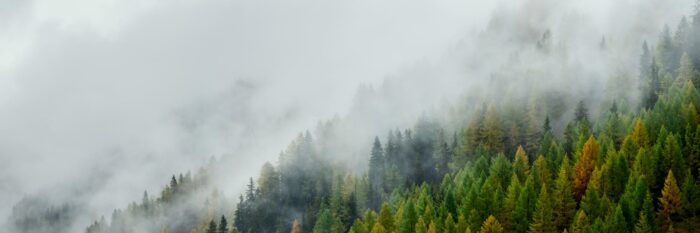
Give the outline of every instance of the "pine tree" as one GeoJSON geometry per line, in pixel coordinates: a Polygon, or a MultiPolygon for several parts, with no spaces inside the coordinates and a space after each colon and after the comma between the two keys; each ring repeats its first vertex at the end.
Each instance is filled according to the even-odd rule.
{"type": "MultiPolygon", "coordinates": [[[[381,224],[377,223],[372,227],[371,233],[389,233],[386,230],[381,224]]],[[[315,230],[314,233],[316,233],[315,230]]]]}
{"type": "Polygon", "coordinates": [[[328,209],[322,209],[319,213],[317,220],[316,218],[316,223],[313,229],[313,233],[340,233],[338,230],[338,226],[340,225],[339,221],[333,216],[332,212],[328,209]]]}
{"type": "Polygon", "coordinates": [[[384,158],[382,154],[382,147],[378,137],[375,137],[374,143],[372,149],[369,165],[368,177],[369,179],[369,207],[376,210],[379,206],[381,202],[381,197],[383,189],[383,182],[382,184],[384,173],[384,158]]]}
{"type": "Polygon", "coordinates": [[[503,201],[503,207],[501,213],[499,216],[500,219],[503,219],[503,224],[504,230],[508,232],[512,231],[513,226],[515,222],[512,221],[513,213],[516,209],[519,197],[521,186],[517,175],[513,174],[510,180],[510,185],[508,186],[505,199],[503,201]]]}
{"type": "Polygon", "coordinates": [[[655,212],[653,200],[649,191],[647,191],[644,198],[642,206],[642,210],[640,211],[640,215],[642,214],[646,217],[652,231],[652,232],[656,232],[657,230],[657,226],[655,223],[655,215],[654,210],[655,212]]]}
{"type": "Polygon", "coordinates": [[[438,233],[437,228],[434,222],[432,221],[431,221],[428,228],[427,233],[438,233]]]}
{"type": "Polygon", "coordinates": [[[405,203],[402,211],[401,216],[401,218],[398,227],[398,233],[411,233],[415,231],[415,225],[417,221],[417,216],[415,208],[413,201],[409,199],[406,204],[405,203]]]}
{"type": "Polygon", "coordinates": [[[533,222],[530,226],[529,232],[536,233],[555,233],[559,231],[557,231],[552,211],[552,207],[551,198],[547,190],[546,185],[542,185],[539,197],[537,202],[535,214],[534,212],[533,217],[533,222]]]}
{"type": "Polygon", "coordinates": [[[521,182],[525,180],[525,179],[529,174],[529,166],[530,168],[528,156],[526,155],[524,150],[522,146],[518,146],[513,164],[513,172],[517,175],[521,182]]]}
{"type": "Polygon", "coordinates": [[[426,224],[422,216],[420,217],[419,217],[415,227],[416,233],[426,233],[427,231],[428,226],[426,224]]]}
{"type": "Polygon", "coordinates": [[[529,227],[529,222],[532,218],[532,214],[535,208],[536,203],[537,199],[533,184],[532,175],[526,181],[523,187],[520,192],[517,205],[515,210],[513,213],[513,220],[514,226],[513,228],[514,232],[526,232],[529,227]]]}
{"type": "Polygon", "coordinates": [[[653,233],[653,232],[648,221],[648,218],[644,212],[641,212],[640,215],[639,220],[635,226],[634,229],[634,233],[653,233]]]}
{"type": "Polygon", "coordinates": [[[681,209],[681,196],[680,191],[678,187],[672,170],[670,170],[665,180],[661,195],[659,199],[659,207],[658,216],[662,223],[662,232],[666,232],[671,224],[673,220],[673,216],[678,213],[681,209]]]}
{"type": "Polygon", "coordinates": [[[389,206],[388,203],[384,202],[381,208],[379,215],[378,223],[382,225],[387,232],[392,232],[395,230],[394,221],[393,215],[389,206]]]}
{"type": "Polygon", "coordinates": [[[700,191],[689,169],[686,175],[682,187],[681,195],[681,200],[682,212],[685,217],[693,217],[700,209],[700,191]]]}
{"type": "Polygon", "coordinates": [[[466,218],[463,214],[460,214],[458,218],[458,221],[456,227],[456,232],[461,233],[465,232],[468,228],[468,224],[466,218]]]}
{"type": "Polygon", "coordinates": [[[601,211],[601,199],[599,195],[597,190],[593,186],[589,186],[587,190],[580,203],[580,209],[586,212],[588,217],[590,217],[590,219],[594,219],[599,217],[603,217],[603,211],[601,211]]]}
{"type": "Polygon", "coordinates": [[[217,225],[214,220],[211,220],[208,227],[206,231],[206,233],[217,233],[217,225]]]}
{"type": "Polygon", "coordinates": [[[599,150],[599,146],[595,138],[591,135],[588,140],[584,145],[583,150],[580,157],[576,163],[574,167],[574,191],[576,199],[580,200],[585,192],[590,178],[592,173],[595,168],[596,162],[598,156],[599,150]]]}
{"type": "Polygon", "coordinates": [[[628,232],[627,228],[627,224],[624,217],[622,209],[618,204],[613,214],[608,218],[607,219],[604,228],[606,233],[626,233],[628,232]]]}
{"type": "Polygon", "coordinates": [[[675,81],[675,85],[683,86],[686,82],[691,81],[693,80],[695,73],[695,71],[691,62],[690,58],[687,53],[683,53],[680,60],[680,67],[678,71],[678,76],[675,81]]]}
{"type": "Polygon", "coordinates": [[[504,232],[503,228],[502,227],[496,218],[492,215],[490,215],[484,222],[481,227],[480,233],[500,233],[504,232]]]}
{"type": "Polygon", "coordinates": [[[586,229],[589,225],[590,223],[587,215],[584,210],[579,210],[572,224],[570,233],[584,233],[586,229]]]}
{"type": "Polygon", "coordinates": [[[499,153],[493,160],[492,158],[491,166],[489,172],[489,179],[497,181],[499,187],[503,189],[507,188],[509,178],[512,173],[512,166],[506,157],[503,153],[499,153]]]}
{"type": "Polygon", "coordinates": [[[443,225],[443,232],[446,233],[456,233],[456,223],[455,223],[451,213],[448,213],[445,219],[445,221],[443,225]]]}
{"type": "Polygon", "coordinates": [[[500,119],[495,107],[490,105],[484,115],[483,127],[481,127],[480,134],[483,138],[482,142],[488,152],[502,152],[503,149],[502,144],[502,139],[501,124],[500,119]]]}
{"type": "Polygon", "coordinates": [[[675,175],[681,180],[683,180],[683,176],[686,170],[685,167],[685,162],[682,156],[682,152],[676,136],[671,132],[665,139],[662,153],[664,157],[661,164],[663,170],[672,169],[675,175]]]}
{"type": "Polygon", "coordinates": [[[561,165],[554,189],[553,194],[553,209],[554,221],[558,229],[561,230],[569,226],[570,221],[574,216],[576,208],[576,202],[573,195],[573,187],[571,173],[571,169],[567,158],[565,158],[561,165]]]}
{"type": "Polygon", "coordinates": [[[228,233],[228,224],[226,219],[223,214],[221,217],[221,219],[219,224],[218,231],[220,233],[228,233]]]}
{"type": "Polygon", "coordinates": [[[276,198],[280,182],[280,178],[278,174],[273,165],[268,162],[266,162],[261,169],[260,175],[258,179],[258,188],[261,194],[266,197],[276,198]]]}
{"type": "Polygon", "coordinates": [[[540,155],[535,161],[533,165],[533,170],[531,175],[533,176],[533,182],[535,190],[539,190],[541,186],[548,185],[549,187],[550,183],[551,175],[546,164],[546,162],[543,155],[540,155]]]}
{"type": "Polygon", "coordinates": [[[575,120],[581,122],[579,121],[584,121],[588,122],[588,110],[584,102],[582,100],[578,102],[578,103],[575,110],[575,120]]]}

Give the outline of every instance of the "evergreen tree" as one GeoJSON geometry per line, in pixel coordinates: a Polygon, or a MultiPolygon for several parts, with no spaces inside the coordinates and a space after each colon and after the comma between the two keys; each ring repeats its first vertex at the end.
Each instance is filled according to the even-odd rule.
{"type": "Polygon", "coordinates": [[[428,228],[427,233],[438,233],[437,228],[434,222],[432,221],[431,221],[428,228]]]}
{"type": "Polygon", "coordinates": [[[685,177],[682,187],[681,196],[681,200],[682,212],[685,217],[694,217],[700,209],[700,192],[691,172],[689,170],[685,177]]]}
{"type": "MultiPolygon", "coordinates": [[[[375,223],[375,224],[372,228],[371,233],[387,233],[386,229],[380,224],[379,223],[375,223]]],[[[316,233],[315,231],[314,233],[316,233]]]]}
{"type": "Polygon", "coordinates": [[[428,227],[425,222],[422,216],[418,218],[418,220],[415,227],[416,233],[426,233],[428,229],[427,229],[428,227]]]}
{"type": "Polygon", "coordinates": [[[588,140],[585,144],[581,153],[581,155],[574,167],[574,190],[575,196],[579,201],[586,190],[589,180],[597,162],[596,161],[598,156],[599,150],[599,146],[596,140],[593,136],[590,136],[588,140]]]}
{"type": "Polygon", "coordinates": [[[398,227],[398,233],[411,233],[415,231],[415,225],[417,221],[417,216],[415,208],[413,201],[409,199],[404,205],[398,227]]]}
{"type": "Polygon", "coordinates": [[[552,212],[552,207],[551,198],[547,190],[546,185],[542,185],[539,197],[537,202],[535,214],[534,212],[533,217],[533,222],[530,226],[529,232],[536,233],[554,233],[558,232],[555,225],[554,216],[552,212]]]}
{"type": "Polygon", "coordinates": [[[627,228],[627,226],[622,210],[622,208],[618,205],[615,210],[611,217],[607,218],[604,228],[606,233],[625,233],[629,232],[627,228]]]}
{"type": "Polygon", "coordinates": [[[529,174],[529,166],[530,168],[528,156],[526,155],[524,150],[522,146],[518,146],[513,164],[513,172],[517,175],[520,180],[520,181],[524,181],[525,179],[529,174]]]}
{"type": "Polygon", "coordinates": [[[213,220],[211,220],[208,227],[206,231],[206,233],[217,233],[217,225],[215,221],[213,220]]]}
{"type": "Polygon", "coordinates": [[[666,232],[669,228],[673,221],[673,217],[681,210],[681,198],[680,191],[678,187],[672,170],[670,170],[665,180],[663,189],[661,195],[659,199],[659,207],[658,216],[662,224],[661,232],[666,232]]]}
{"type": "Polygon", "coordinates": [[[503,207],[500,215],[500,219],[503,219],[503,224],[504,230],[508,232],[512,231],[513,226],[516,222],[513,222],[513,214],[517,206],[520,191],[521,187],[519,180],[514,173],[510,180],[510,184],[507,189],[506,196],[503,202],[503,207]]]}
{"type": "Polygon", "coordinates": [[[228,233],[228,223],[225,217],[222,215],[219,223],[218,232],[221,233],[228,233]]]}
{"type": "Polygon", "coordinates": [[[316,223],[313,229],[313,233],[341,233],[343,229],[339,229],[339,221],[332,215],[331,211],[327,209],[322,209],[324,210],[321,210],[319,215],[316,221],[316,223]]]}
{"type": "Polygon", "coordinates": [[[533,184],[532,175],[526,181],[523,187],[520,192],[518,200],[517,205],[513,214],[514,232],[526,232],[529,227],[529,223],[532,218],[532,214],[535,208],[537,199],[533,184]]]}
{"type": "Polygon", "coordinates": [[[374,143],[372,149],[371,155],[369,163],[369,170],[368,174],[369,182],[369,207],[376,210],[379,206],[381,202],[382,192],[384,187],[382,181],[383,181],[384,167],[384,158],[382,154],[382,149],[381,144],[378,138],[379,137],[375,137],[374,143]]]}
{"type": "Polygon", "coordinates": [[[463,214],[460,214],[458,218],[458,221],[456,227],[456,232],[459,233],[466,232],[469,226],[468,225],[466,218],[463,214]]]}
{"type": "Polygon", "coordinates": [[[480,130],[480,134],[483,138],[482,142],[487,150],[491,152],[502,152],[502,141],[501,122],[498,114],[494,106],[489,106],[486,112],[484,117],[483,126],[480,130]]]}
{"type": "Polygon", "coordinates": [[[579,210],[571,226],[571,233],[584,233],[590,224],[587,214],[583,210],[579,210]]]}
{"type": "Polygon", "coordinates": [[[381,210],[379,214],[378,224],[381,224],[384,229],[388,232],[392,232],[395,230],[394,221],[393,215],[389,206],[388,203],[384,202],[381,208],[381,210]]]}
{"type": "Polygon", "coordinates": [[[570,221],[574,216],[576,208],[576,202],[573,195],[573,186],[572,182],[571,169],[567,158],[564,159],[560,167],[559,174],[556,179],[553,194],[553,209],[554,221],[558,229],[561,230],[569,226],[570,221]]]}
{"type": "Polygon", "coordinates": [[[588,110],[584,102],[583,101],[579,101],[576,107],[575,112],[575,120],[578,122],[584,121],[588,122],[588,110]]]}
{"type": "Polygon", "coordinates": [[[503,228],[502,227],[498,221],[494,216],[490,215],[484,222],[481,227],[480,233],[500,233],[504,232],[503,228]]]}
{"type": "Polygon", "coordinates": [[[456,223],[455,223],[451,213],[447,213],[444,224],[443,225],[443,232],[448,233],[456,233],[456,223]]]}
{"type": "Polygon", "coordinates": [[[634,229],[634,233],[651,233],[653,232],[648,221],[648,218],[644,212],[643,211],[640,215],[638,223],[635,225],[634,229]]]}

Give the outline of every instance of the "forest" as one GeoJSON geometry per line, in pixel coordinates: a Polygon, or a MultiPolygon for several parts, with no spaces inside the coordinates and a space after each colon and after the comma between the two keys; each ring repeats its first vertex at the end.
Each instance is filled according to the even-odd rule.
{"type": "MultiPolygon", "coordinates": [[[[394,130],[362,140],[370,141],[362,170],[351,169],[336,160],[333,142],[352,139],[332,135],[339,130],[337,119],[321,122],[316,130],[299,133],[279,155],[279,160],[263,164],[258,177],[251,177],[242,194],[233,201],[207,188],[212,170],[218,169],[215,160],[194,173],[174,174],[158,194],[144,192],[142,199],[95,221],[84,230],[88,233],[154,232],[169,233],[312,233],[469,233],[532,232],[555,233],[634,232],[700,232],[700,46],[700,11],[682,19],[673,31],[667,26],[653,44],[640,40],[637,85],[622,94],[635,96],[636,102],[614,95],[598,98],[566,99],[566,91],[526,89],[525,98],[484,98],[462,111],[455,110],[450,117],[455,123],[427,115],[415,120],[414,127],[394,130]]],[[[53,211],[35,211],[20,203],[15,209],[14,225],[23,232],[47,230],[38,222],[61,223],[63,217],[53,211]]],[[[545,53],[552,53],[547,46],[551,31],[544,31],[531,46],[545,53]]],[[[600,51],[607,48],[604,36],[597,44],[600,51]]],[[[493,75],[498,79],[505,79],[506,73],[493,75]]],[[[72,209],[65,205],[56,209],[72,209]]]]}

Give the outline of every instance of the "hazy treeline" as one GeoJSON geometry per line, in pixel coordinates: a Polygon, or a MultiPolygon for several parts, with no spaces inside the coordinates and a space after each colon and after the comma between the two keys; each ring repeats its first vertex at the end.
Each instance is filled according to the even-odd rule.
{"type": "MultiPolygon", "coordinates": [[[[144,193],[142,200],[95,221],[86,232],[400,232],[690,232],[697,227],[700,198],[698,181],[700,158],[700,118],[698,114],[700,74],[700,15],[682,19],[674,29],[667,27],[653,43],[643,42],[645,38],[634,38],[634,71],[627,70],[630,64],[607,65],[618,60],[606,59],[620,53],[630,40],[594,35],[584,35],[585,41],[570,41],[578,35],[565,33],[561,28],[543,28],[519,24],[527,14],[515,12],[498,12],[476,42],[475,57],[465,64],[420,65],[400,78],[388,78],[381,88],[361,87],[349,117],[320,123],[314,131],[299,134],[280,155],[277,163],[264,163],[259,177],[251,179],[239,198],[224,197],[212,187],[210,174],[225,174],[209,166],[194,174],[174,175],[160,193],[144,193]],[[400,110],[423,108],[439,85],[430,82],[401,93],[414,76],[435,76],[434,83],[451,83],[454,69],[466,69],[470,75],[482,75],[483,79],[457,78],[470,85],[457,101],[417,119],[406,119],[400,110]],[[359,137],[357,123],[366,122],[376,137],[359,137]],[[387,130],[379,127],[394,122],[415,122],[413,127],[387,130]],[[575,53],[585,53],[585,60],[577,60],[575,53]],[[504,48],[493,49],[506,41],[504,48]],[[447,74],[433,72],[445,69],[447,74]]],[[[49,208],[37,201],[28,200],[16,204],[11,221],[17,232],[65,231],[76,207],[71,204],[49,208]]]]}
{"type": "MultiPolygon", "coordinates": [[[[700,100],[695,50],[699,48],[700,17],[690,22],[684,18],[672,37],[670,30],[664,30],[656,46],[641,45],[639,81],[640,86],[638,107],[613,97],[611,102],[595,104],[600,107],[593,116],[584,100],[572,105],[555,98],[547,98],[548,93],[530,93],[530,101],[504,100],[502,104],[485,104],[477,109],[464,129],[452,134],[430,119],[420,119],[413,129],[389,132],[385,139],[375,138],[371,151],[367,173],[355,176],[340,169],[331,169],[331,159],[318,156],[325,153],[309,134],[302,135],[281,155],[279,168],[266,164],[257,186],[251,181],[246,195],[241,197],[233,227],[241,232],[550,232],[691,232],[697,227],[700,195],[700,188],[697,182],[700,154],[700,118],[697,107],[700,100]],[[574,113],[561,130],[555,132],[550,123],[550,115],[560,120],[566,111],[574,113]],[[280,212],[268,212],[270,206],[283,206],[280,212]]],[[[605,50],[605,41],[600,41],[600,48],[605,50]]]]}

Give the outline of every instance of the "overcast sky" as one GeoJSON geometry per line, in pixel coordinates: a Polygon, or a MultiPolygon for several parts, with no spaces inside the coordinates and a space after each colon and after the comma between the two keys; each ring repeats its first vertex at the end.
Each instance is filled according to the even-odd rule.
{"type": "MultiPolygon", "coordinates": [[[[108,214],[112,209],[141,198],[142,190],[157,193],[171,174],[197,169],[211,157],[230,157],[229,195],[241,188],[248,177],[254,176],[264,161],[275,161],[279,153],[298,132],[313,128],[318,121],[346,114],[359,84],[380,85],[386,76],[405,71],[418,61],[430,63],[444,59],[457,44],[466,44],[487,26],[494,10],[523,22],[503,31],[535,25],[537,30],[551,27],[556,39],[569,45],[573,61],[589,58],[590,41],[605,36],[622,47],[619,53],[629,57],[620,58],[627,68],[635,66],[641,38],[653,41],[664,22],[673,27],[681,15],[691,13],[692,0],[666,1],[648,0],[594,1],[524,0],[496,1],[472,0],[64,0],[0,0],[0,201],[0,222],[6,220],[13,204],[26,195],[45,195],[61,201],[79,198],[95,213],[108,214]],[[503,8],[529,2],[517,12],[503,8]]],[[[457,79],[468,82],[464,73],[454,73],[432,86],[418,86],[427,94],[446,92],[457,79]]],[[[480,44],[496,48],[495,53],[505,52],[489,58],[506,58],[510,51],[498,50],[503,44],[480,44]]],[[[472,59],[497,66],[503,61],[481,57],[472,59]]],[[[542,66],[561,66],[556,60],[542,66]]],[[[429,85],[439,81],[423,77],[429,85]]],[[[425,99],[422,95],[406,99],[425,99]]]]}
{"type": "Polygon", "coordinates": [[[92,193],[79,196],[103,214],[138,199],[145,188],[155,193],[171,174],[196,169],[210,157],[237,156],[240,160],[233,165],[232,186],[254,174],[264,160],[276,160],[277,154],[297,132],[313,127],[316,122],[346,112],[359,83],[378,84],[387,75],[414,61],[439,57],[458,40],[484,23],[494,5],[483,1],[438,1],[404,0],[399,1],[251,0],[160,1],[154,0],[0,0],[0,201],[0,219],[6,219],[12,205],[24,195],[52,194],[57,201],[76,195],[67,190],[82,190],[88,184],[92,193]]]}

